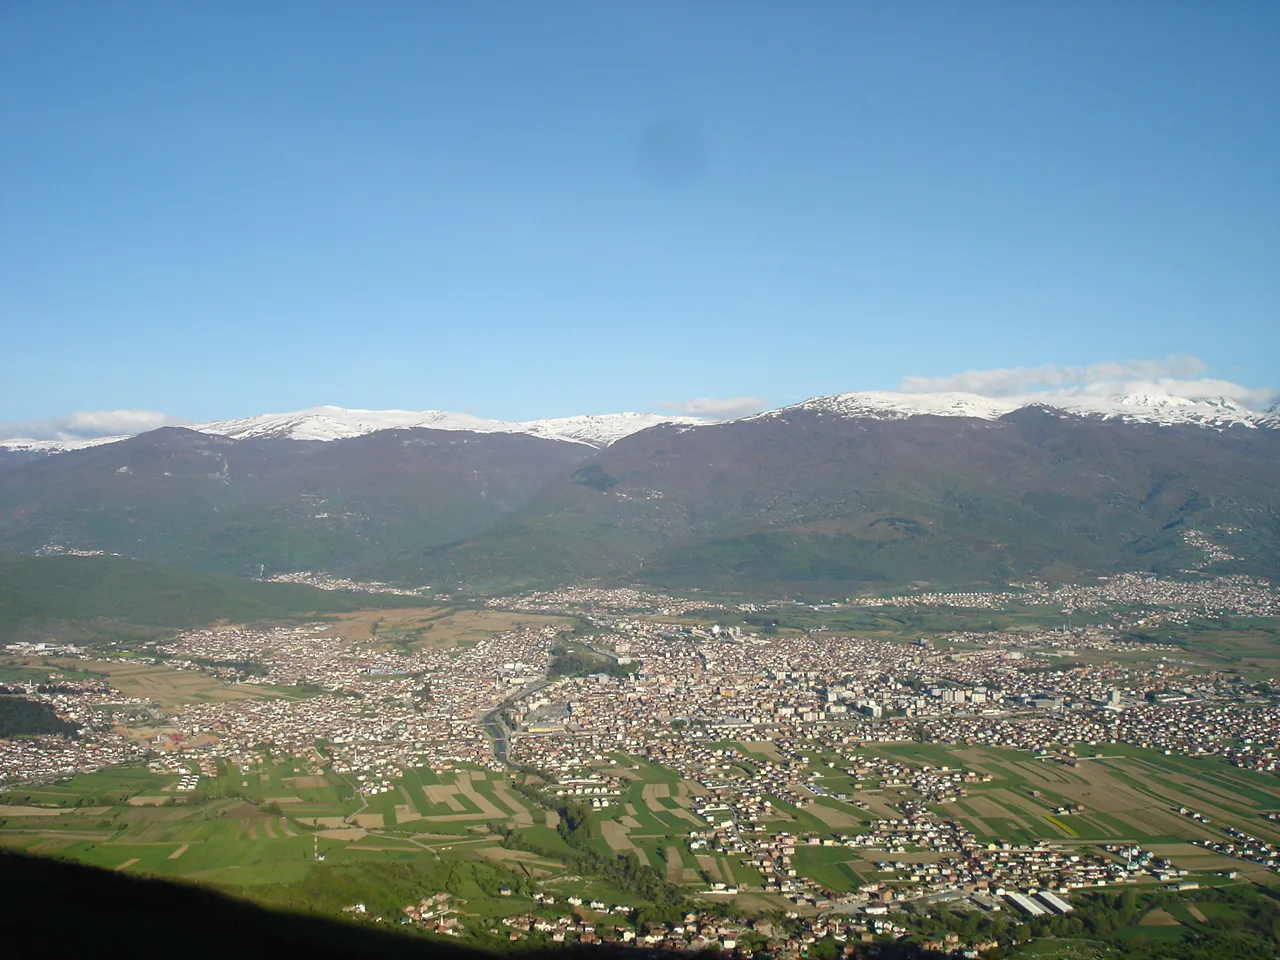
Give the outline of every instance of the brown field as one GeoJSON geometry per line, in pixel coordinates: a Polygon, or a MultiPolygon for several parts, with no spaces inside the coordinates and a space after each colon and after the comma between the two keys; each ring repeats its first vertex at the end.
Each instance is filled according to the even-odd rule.
{"type": "Polygon", "coordinates": [[[1207,850],[1190,843],[1147,844],[1148,849],[1158,856],[1167,857],[1178,867],[1196,871],[1237,869],[1242,865],[1239,860],[1207,850]]]}
{"type": "Polygon", "coordinates": [[[494,783],[494,793],[500,801],[513,811],[513,821],[517,827],[534,826],[534,818],[527,808],[505,782],[499,781],[494,783]]]}
{"type": "Polygon", "coordinates": [[[628,831],[626,827],[617,821],[607,820],[601,822],[601,831],[602,835],[611,848],[618,852],[630,852],[635,854],[642,864],[649,865],[645,852],[633,844],[628,837],[628,831]]]}
{"type": "Polygon", "coordinates": [[[709,877],[712,882],[723,881],[727,883],[734,883],[731,871],[722,869],[721,861],[717,857],[702,855],[695,855],[695,859],[701,868],[709,877]]]}
{"type": "Polygon", "coordinates": [[[318,788],[326,786],[328,782],[327,778],[323,776],[300,776],[296,777],[283,778],[281,781],[284,785],[295,789],[318,788]]]}
{"type": "Polygon", "coordinates": [[[65,849],[73,844],[71,840],[50,840],[42,841],[25,848],[27,853],[36,853],[44,855],[53,854],[65,849]]]}
{"type": "Polygon", "coordinates": [[[117,870],[124,870],[138,862],[140,858],[132,858],[122,863],[115,868],[117,870]]]}
{"type": "Polygon", "coordinates": [[[741,747],[744,752],[763,755],[773,761],[777,761],[781,759],[776,746],[772,741],[739,741],[736,746],[741,747]]]}
{"type": "Polygon", "coordinates": [[[1052,789],[1062,784],[1077,782],[1087,779],[1059,764],[1046,761],[1015,761],[1007,765],[1033,783],[1046,786],[1052,789]]]}
{"type": "Polygon", "coordinates": [[[464,807],[457,798],[458,788],[454,785],[429,785],[423,787],[424,792],[430,802],[434,804],[441,804],[446,805],[452,810],[459,813],[466,812],[464,807]]]}
{"type": "Polygon", "coordinates": [[[517,865],[524,871],[535,877],[545,877],[551,875],[553,869],[563,869],[561,864],[541,858],[534,854],[522,851],[509,850],[498,846],[483,846],[474,850],[478,855],[494,862],[517,865]]]}
{"type": "Polygon", "coordinates": [[[893,819],[902,815],[886,798],[878,792],[858,792],[857,799],[867,804],[871,814],[880,819],[893,819]]]}
{"type": "MultiPolygon", "coordinates": [[[[486,819],[506,819],[509,815],[495,806],[489,798],[477,792],[473,787],[471,777],[466,771],[459,773],[457,784],[458,792],[466,796],[468,800],[477,806],[486,819]]],[[[483,779],[482,774],[476,775],[483,779]]]]}
{"type": "Polygon", "coordinates": [[[862,821],[851,814],[817,802],[812,802],[801,809],[817,818],[829,826],[838,828],[858,826],[862,821]]]}
{"type": "Polygon", "coordinates": [[[1191,916],[1195,919],[1201,922],[1207,922],[1207,918],[1199,908],[1200,907],[1189,901],[1185,901],[1183,905],[1191,916]]]}
{"type": "MultiPolygon", "coordinates": [[[[1043,833],[1048,826],[1054,834],[1061,832],[1042,818],[1052,814],[1052,808],[1044,806],[1029,798],[1022,797],[1008,789],[998,789],[989,792],[988,796],[1006,811],[1004,815],[1016,821],[1020,820],[1034,833],[1043,833]]],[[[986,816],[999,816],[987,812],[986,816]]],[[[966,798],[966,802],[972,798],[966,798]]]]}
{"type": "Polygon", "coordinates": [[[753,893],[746,895],[741,895],[733,902],[742,909],[772,912],[779,912],[787,910],[800,910],[788,900],[778,895],[753,893]]]}
{"type": "Polygon", "coordinates": [[[678,884],[685,882],[686,869],[684,868],[679,848],[672,846],[667,846],[665,850],[666,868],[665,872],[667,882],[678,884]]]}
{"type": "MultiPolygon", "coordinates": [[[[975,746],[955,751],[966,768],[1000,777],[1003,771],[1015,772],[1028,782],[1021,788],[980,788],[969,793],[963,802],[977,816],[967,816],[949,808],[985,833],[993,832],[976,818],[1011,818],[1027,822],[1033,834],[1044,836],[1057,832],[1053,824],[1042,819],[1063,799],[1083,804],[1087,812],[1074,819],[1080,829],[1109,836],[1116,828],[1126,831],[1116,836],[1130,839],[1153,835],[1176,836],[1190,839],[1217,839],[1222,825],[1233,824],[1272,841],[1280,839],[1280,825],[1258,819],[1257,814],[1267,807],[1247,793],[1233,793],[1232,783],[1245,781],[1225,769],[1206,770],[1205,778],[1146,759],[1118,754],[1082,758],[1074,767],[1042,760],[1011,759],[975,746]],[[1211,826],[1176,814],[1177,806],[1185,806],[1213,818],[1211,826]],[[1028,789],[1042,789],[1047,800],[1027,796],[1028,789]],[[1104,815],[1112,819],[1104,824],[1090,814],[1104,815]]],[[[1207,860],[1195,859],[1184,849],[1179,855],[1189,868],[1210,869],[1207,860]]]]}
{"type": "Polygon", "coordinates": [[[981,817],[996,818],[1004,818],[1007,814],[1002,806],[983,794],[973,793],[964,798],[964,805],[981,817]]]}
{"type": "Polygon", "coordinates": [[[64,809],[37,807],[16,805],[0,805],[0,816],[39,817],[55,817],[71,811],[64,809]]]}
{"type": "Polygon", "coordinates": [[[340,816],[324,816],[309,818],[309,822],[314,826],[335,829],[342,829],[346,824],[345,818],[340,816]]]}
{"type": "Polygon", "coordinates": [[[444,607],[417,607],[374,609],[336,615],[331,629],[334,636],[347,640],[368,641],[373,635],[390,641],[404,638],[417,648],[441,648],[477,642],[490,636],[525,625],[538,626],[572,622],[566,618],[530,613],[518,613],[490,610],[460,610],[444,607]]]}
{"type": "Polygon", "coordinates": [[[545,823],[547,827],[554,829],[559,826],[560,818],[558,812],[549,810],[545,812],[545,823]]]}
{"type": "Polygon", "coordinates": [[[184,843],[180,846],[169,855],[167,859],[175,860],[181,857],[189,848],[189,844],[184,843]]]}
{"type": "Polygon", "coordinates": [[[353,843],[349,845],[349,849],[357,850],[378,851],[391,851],[418,852],[421,848],[411,846],[384,844],[372,845],[368,845],[353,843]]]}
{"type": "Polygon", "coordinates": [[[345,827],[347,828],[329,829],[319,831],[318,836],[330,839],[343,840],[349,841],[361,839],[367,835],[366,831],[362,829],[353,827],[345,827]]]}
{"type": "Polygon", "coordinates": [[[165,709],[191,703],[234,700],[279,696],[271,688],[249,684],[231,684],[191,671],[180,671],[161,666],[79,659],[61,659],[53,661],[62,667],[70,666],[102,676],[125,696],[153,699],[165,709]]]}
{"type": "Polygon", "coordinates": [[[1139,926],[1181,926],[1180,922],[1165,910],[1161,909],[1156,909],[1145,915],[1139,922],[1139,926]]]}
{"type": "Polygon", "coordinates": [[[977,833],[989,836],[996,836],[997,832],[992,826],[984,820],[976,817],[964,816],[957,813],[957,818],[962,819],[977,833]]]}
{"type": "Polygon", "coordinates": [[[1240,803],[1240,797],[1225,790],[1215,785],[1186,775],[1173,773],[1166,773],[1166,778],[1185,789],[1189,796],[1194,797],[1198,795],[1205,797],[1211,803],[1234,805],[1240,803]]]}

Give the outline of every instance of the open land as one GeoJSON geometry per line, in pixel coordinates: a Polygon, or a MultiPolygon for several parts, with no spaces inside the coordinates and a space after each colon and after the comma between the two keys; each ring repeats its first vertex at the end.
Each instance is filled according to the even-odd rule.
{"type": "Polygon", "coordinates": [[[82,737],[0,740],[8,785],[0,803],[0,845],[119,870],[212,883],[269,901],[314,878],[385,864],[461,864],[502,882],[473,890],[457,924],[508,923],[515,914],[560,916],[565,904],[599,919],[667,902],[793,913],[808,930],[894,939],[927,934],[913,921],[941,902],[980,911],[985,937],[1010,937],[1021,907],[992,914],[1006,893],[1052,889],[1087,911],[1115,890],[1141,894],[1123,936],[1197,936],[1224,917],[1228,899],[1279,886],[1280,848],[1280,705],[1253,673],[1268,663],[1274,590],[1212,582],[1186,602],[1233,604],[1260,624],[1214,632],[1203,624],[1180,645],[1131,635],[1137,591],[1162,598],[1144,624],[1172,607],[1161,584],[1122,583],[1100,593],[1054,597],[1054,604],[1114,606],[1110,625],[1037,627],[1044,614],[1022,600],[994,632],[958,629],[936,610],[914,634],[880,608],[803,611],[789,632],[760,635],[715,612],[645,617],[608,607],[627,593],[529,597],[526,609],[377,609],[305,626],[197,630],[157,645],[156,655],[14,650],[0,667],[86,731],[82,737]],[[590,595],[594,630],[575,639],[591,665],[639,663],[639,669],[547,675],[556,646],[582,615],[590,595]],[[877,628],[857,637],[816,628],[844,618],[877,628]]]}

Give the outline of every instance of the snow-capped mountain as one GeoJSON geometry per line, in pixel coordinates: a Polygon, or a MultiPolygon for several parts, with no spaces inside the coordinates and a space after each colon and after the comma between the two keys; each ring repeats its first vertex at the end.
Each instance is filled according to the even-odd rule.
{"type": "Polygon", "coordinates": [[[0,452],[0,552],[30,550],[33,544],[111,553],[239,575],[314,569],[319,554],[334,575],[455,585],[482,592],[605,578],[720,591],[779,590],[828,581],[886,590],[885,584],[1006,582],[1011,572],[1036,577],[1201,569],[1205,542],[1220,545],[1234,572],[1276,579],[1280,518],[1280,410],[1250,410],[1228,400],[1178,398],[1152,394],[1100,398],[1041,395],[994,399],[968,394],[849,393],[721,423],[635,414],[508,423],[443,412],[345,410],[333,407],[159,430],[53,457],[51,441],[0,452]]]}
{"type": "Polygon", "coordinates": [[[425,428],[479,432],[511,432],[512,425],[460,413],[390,410],[383,411],[353,410],[332,406],[321,406],[297,412],[270,414],[191,425],[191,430],[238,439],[265,438],[328,441],[351,438],[389,429],[425,428]]]}
{"type": "MultiPolygon", "coordinates": [[[[1167,395],[1141,394],[1111,396],[1031,394],[1019,397],[991,398],[962,392],[912,393],[872,391],[823,396],[748,417],[744,421],[780,417],[799,410],[850,418],[901,419],[918,416],[938,416],[995,420],[1022,408],[1034,407],[1061,415],[1135,423],[1200,426],[1218,429],[1233,427],[1280,429],[1280,404],[1258,412],[1225,397],[1191,399],[1167,395]]],[[[705,419],[644,413],[624,413],[510,422],[445,411],[359,410],[323,406],[290,413],[262,415],[191,425],[195,431],[237,439],[264,438],[328,441],[352,438],[390,429],[423,428],[481,433],[520,433],[602,449],[625,437],[663,423],[697,428],[714,423],[705,419]]],[[[64,441],[20,439],[0,440],[0,450],[33,455],[53,453],[113,442],[124,437],[64,441]]]]}
{"type": "Polygon", "coordinates": [[[791,411],[830,413],[849,418],[896,419],[928,415],[996,420],[1020,409],[1034,407],[1063,415],[1124,422],[1169,425],[1193,425],[1220,429],[1235,426],[1251,428],[1280,428],[1280,417],[1275,407],[1263,412],[1253,411],[1225,397],[1191,399],[1165,395],[1138,394],[1101,397],[1086,395],[1065,396],[1057,395],[992,398],[966,393],[921,393],[859,392],[810,399],[801,403],[756,415],[753,419],[782,416],[791,411]]]}
{"type": "Polygon", "coordinates": [[[45,454],[56,453],[108,444],[129,438],[127,435],[118,436],[71,440],[15,439],[0,440],[0,449],[16,453],[45,454]]]}
{"type": "Polygon", "coordinates": [[[1257,417],[1256,423],[1260,426],[1269,427],[1273,429],[1280,429],[1280,402],[1277,402],[1267,409],[1257,417]]]}
{"type": "Polygon", "coordinates": [[[702,425],[708,422],[697,418],[638,413],[620,413],[604,415],[586,415],[526,422],[515,425],[533,435],[582,443],[599,448],[606,447],[634,433],[662,424],[672,424],[690,426],[702,425]]]}
{"type": "Polygon", "coordinates": [[[424,428],[482,433],[524,433],[545,438],[584,444],[596,448],[607,446],[632,433],[663,423],[697,424],[704,422],[694,418],[635,413],[581,416],[520,422],[510,422],[480,418],[469,414],[440,411],[385,411],[351,410],[329,405],[292,413],[263,415],[242,419],[219,421],[191,426],[197,431],[239,439],[256,438],[278,438],[325,441],[350,438],[388,429],[424,428]]]}
{"type": "Polygon", "coordinates": [[[841,394],[810,399],[800,403],[755,415],[747,420],[777,417],[793,411],[805,411],[834,414],[848,418],[899,419],[923,415],[961,417],[994,420],[1018,408],[1020,404],[960,392],[914,394],[878,391],[841,394]]]}

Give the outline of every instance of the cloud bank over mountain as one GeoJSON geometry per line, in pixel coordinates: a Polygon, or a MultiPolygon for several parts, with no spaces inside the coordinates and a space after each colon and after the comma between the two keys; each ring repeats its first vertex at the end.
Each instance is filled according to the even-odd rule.
{"type": "Polygon", "coordinates": [[[765,399],[753,396],[739,396],[741,397],[719,398],[702,397],[679,401],[667,401],[660,405],[666,409],[676,411],[691,416],[713,419],[729,419],[749,415],[765,409],[768,405],[765,399]]]}
{"type": "Polygon", "coordinates": [[[1125,362],[1109,361],[1083,366],[1065,366],[1052,363],[1041,365],[966,371],[953,375],[936,377],[906,376],[898,388],[907,393],[964,392],[989,397],[1041,396],[1045,398],[1089,396],[1104,397],[1125,394],[1167,395],[1193,399],[1225,397],[1257,410],[1275,401],[1279,392],[1273,388],[1252,388],[1228,380],[1203,376],[1208,366],[1196,356],[1171,356],[1163,359],[1130,360],[1125,362]]]}
{"type": "Polygon", "coordinates": [[[166,426],[186,424],[190,421],[157,411],[137,410],[100,410],[96,411],[78,411],[62,416],[26,421],[0,421],[0,439],[25,438],[41,440],[74,441],[114,436],[133,435],[166,426]]]}

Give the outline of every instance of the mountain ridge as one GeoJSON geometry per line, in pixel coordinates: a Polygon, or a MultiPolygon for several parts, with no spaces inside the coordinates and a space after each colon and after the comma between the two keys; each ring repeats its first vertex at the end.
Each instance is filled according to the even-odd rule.
{"type": "MultiPolygon", "coordinates": [[[[0,551],[98,550],[220,573],[251,575],[308,570],[482,594],[592,580],[726,591],[863,590],[925,582],[956,587],[1034,577],[1061,582],[1135,569],[1171,575],[1198,569],[1280,578],[1280,435],[1273,411],[1257,415],[1229,401],[1137,397],[1070,412],[1061,407],[955,394],[839,394],[721,423],[660,422],[600,445],[505,430],[387,428],[329,440],[215,434],[178,426],[51,456],[0,458],[0,551]]],[[[600,440],[600,423],[571,423],[600,440]]]]}
{"type": "Polygon", "coordinates": [[[929,416],[844,417],[801,405],[786,411],[694,429],[659,428],[634,435],[600,452],[569,476],[555,479],[504,520],[469,539],[425,551],[413,563],[420,576],[486,593],[586,578],[637,580],[672,589],[854,589],[921,582],[952,586],[996,583],[1033,574],[1057,581],[1137,569],[1169,574],[1202,567],[1203,556],[1187,532],[1198,531],[1221,543],[1225,558],[1215,569],[1275,577],[1280,571],[1280,488],[1275,478],[1280,436],[1273,430],[1223,429],[1062,416],[1044,408],[1024,407],[994,419],[929,416]]]}
{"type": "MultiPolygon", "coordinates": [[[[747,420],[775,417],[794,410],[808,410],[848,417],[899,419],[915,416],[946,416],[993,420],[1029,407],[1043,408],[1059,415],[1173,426],[1190,425],[1212,428],[1280,429],[1280,403],[1257,411],[1227,397],[1188,398],[1169,394],[1032,394],[995,398],[964,392],[911,393],[887,391],[860,391],[816,397],[736,419],[747,420]]],[[[518,421],[504,421],[445,411],[368,410],[323,406],[288,412],[182,425],[197,432],[240,439],[263,438],[328,441],[351,438],[387,430],[416,428],[481,433],[519,433],[603,449],[635,433],[664,424],[696,428],[727,421],[693,417],[631,412],[518,421]]],[[[116,442],[138,434],[63,440],[22,438],[0,439],[0,450],[31,455],[59,453],[116,442]]]]}

